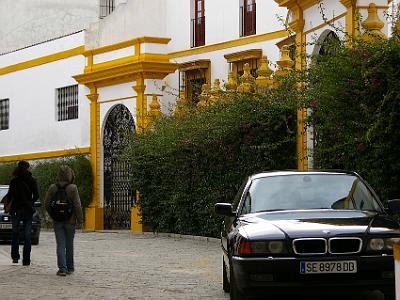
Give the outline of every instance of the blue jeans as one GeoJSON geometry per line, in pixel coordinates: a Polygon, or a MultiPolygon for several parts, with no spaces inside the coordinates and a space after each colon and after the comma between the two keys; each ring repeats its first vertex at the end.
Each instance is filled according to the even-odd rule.
{"type": "Polygon", "coordinates": [[[73,243],[75,232],[75,225],[64,222],[58,222],[54,221],[54,229],[57,247],[57,263],[59,271],[64,272],[74,272],[74,248],[73,243]]]}
{"type": "Polygon", "coordinates": [[[11,217],[12,219],[12,239],[11,252],[11,256],[13,260],[20,260],[19,245],[20,235],[19,237],[21,223],[20,225],[21,220],[22,222],[24,236],[23,257],[23,264],[30,264],[31,244],[31,240],[32,222],[33,216],[20,216],[14,213],[11,217]]]}

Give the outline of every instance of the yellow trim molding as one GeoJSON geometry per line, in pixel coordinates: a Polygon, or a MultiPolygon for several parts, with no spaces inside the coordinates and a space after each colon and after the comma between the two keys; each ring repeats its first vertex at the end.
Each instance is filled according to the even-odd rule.
{"type": "Polygon", "coordinates": [[[171,39],[169,38],[152,37],[142,36],[144,37],[140,37],[121,42],[110,45],[105,46],[90,50],[85,51],[84,54],[85,56],[89,56],[117,50],[133,46],[143,43],[150,43],[167,44],[169,43],[171,39]]]}
{"type": "Polygon", "coordinates": [[[269,33],[240,38],[240,39],[209,45],[204,46],[170,53],[169,55],[171,59],[199,54],[216,51],[235,47],[263,41],[278,39],[282,38],[288,35],[288,31],[284,30],[272,32],[269,33]]]}
{"type": "Polygon", "coordinates": [[[226,62],[231,63],[245,60],[252,59],[260,59],[262,56],[262,49],[251,49],[243,51],[242,51],[224,55],[224,58],[228,61],[226,62]]]}
{"type": "Polygon", "coordinates": [[[279,6],[284,7],[290,7],[298,5],[303,10],[307,9],[322,1],[323,0],[304,0],[300,1],[296,0],[274,0],[279,6]]]}
{"type": "Polygon", "coordinates": [[[45,152],[36,153],[22,154],[7,156],[1,156],[0,158],[0,162],[8,162],[22,160],[34,160],[43,159],[56,158],[70,155],[81,154],[89,154],[90,152],[90,147],[83,147],[85,148],[80,148],[61,150],[45,152]]]}
{"type": "Polygon", "coordinates": [[[80,46],[72,49],[45,56],[31,60],[16,64],[1,68],[0,69],[0,75],[4,75],[10,73],[26,69],[35,67],[41,65],[56,61],[71,57],[78,55],[83,55],[84,53],[84,46],[80,46]]]}

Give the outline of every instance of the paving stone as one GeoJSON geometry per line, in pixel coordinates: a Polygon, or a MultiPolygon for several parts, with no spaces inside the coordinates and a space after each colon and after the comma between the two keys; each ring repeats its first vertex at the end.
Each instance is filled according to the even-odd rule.
{"type": "MultiPolygon", "coordinates": [[[[1,300],[32,299],[168,299],[229,299],[228,295],[223,292],[221,286],[221,254],[218,240],[199,237],[184,236],[163,234],[134,234],[127,231],[77,232],[75,240],[75,273],[65,277],[56,276],[57,269],[56,260],[56,248],[54,235],[53,231],[42,231],[39,246],[32,246],[32,261],[31,266],[27,267],[10,263],[10,244],[0,244],[0,296],[1,300]]],[[[22,244],[20,250],[22,255],[22,244]]]]}

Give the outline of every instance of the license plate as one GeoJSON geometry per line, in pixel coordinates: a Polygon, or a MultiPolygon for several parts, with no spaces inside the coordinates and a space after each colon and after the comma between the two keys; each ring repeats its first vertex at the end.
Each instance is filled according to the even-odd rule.
{"type": "Polygon", "coordinates": [[[300,261],[300,274],[318,274],[339,273],[357,273],[357,265],[356,261],[352,260],[348,260],[344,261],[300,261]]]}
{"type": "Polygon", "coordinates": [[[0,229],[12,229],[12,224],[0,224],[0,229]]]}

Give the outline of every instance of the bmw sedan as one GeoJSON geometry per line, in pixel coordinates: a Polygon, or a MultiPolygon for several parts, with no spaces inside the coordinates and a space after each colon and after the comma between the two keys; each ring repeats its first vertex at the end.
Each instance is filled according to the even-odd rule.
{"type": "MultiPolygon", "coordinates": [[[[11,241],[12,237],[12,227],[11,216],[4,211],[4,205],[0,202],[0,241],[11,241]]],[[[38,213],[36,211],[33,216],[32,231],[32,236],[31,240],[33,245],[38,245],[39,241],[41,226],[41,221],[38,213]]],[[[0,185],[0,200],[7,194],[9,187],[8,185],[0,185]]],[[[20,226],[21,230],[20,237],[20,242],[23,242],[23,233],[22,226],[20,226]]],[[[36,202],[34,207],[40,207],[42,203],[36,202]]]]}
{"type": "Polygon", "coordinates": [[[216,203],[215,208],[216,213],[225,217],[221,237],[221,243],[223,255],[223,289],[231,294],[231,299],[245,299],[252,295],[258,296],[278,292],[316,291],[332,288],[348,289],[352,291],[359,289],[382,290],[386,300],[394,298],[395,287],[394,272],[393,243],[400,241],[400,223],[392,216],[400,211],[400,200],[387,201],[388,207],[384,207],[374,190],[356,173],[344,172],[309,172],[283,171],[262,173],[251,176],[244,182],[232,204],[226,203],[216,203]]]}

